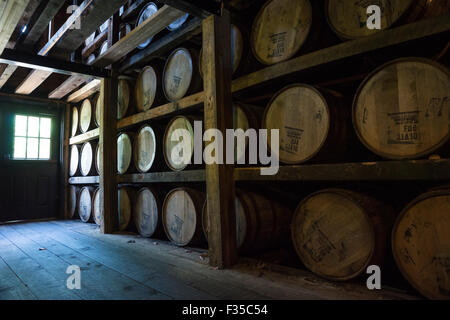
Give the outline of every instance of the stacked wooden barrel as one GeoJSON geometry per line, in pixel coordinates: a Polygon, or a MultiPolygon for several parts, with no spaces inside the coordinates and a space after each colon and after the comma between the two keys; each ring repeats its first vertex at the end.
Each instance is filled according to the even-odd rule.
{"type": "Polygon", "coordinates": [[[353,104],[353,121],[356,133],[363,144],[373,152],[383,157],[391,159],[405,159],[416,158],[432,153],[448,141],[450,133],[449,121],[450,103],[450,74],[447,68],[432,61],[419,58],[408,58],[393,61],[381,66],[365,79],[358,90],[353,104]]]}
{"type": "Polygon", "coordinates": [[[199,54],[196,50],[187,48],[178,48],[171,53],[166,62],[163,73],[163,80],[162,85],[165,96],[170,102],[178,101],[186,95],[196,92],[201,88],[202,84],[201,78],[199,74],[198,61],[199,54]]]}
{"type": "Polygon", "coordinates": [[[89,222],[92,218],[92,198],[94,190],[92,187],[83,187],[80,191],[79,195],[78,204],[78,214],[82,222],[89,222]]]}
{"type": "Polygon", "coordinates": [[[450,202],[450,190],[448,187],[431,191],[420,196],[414,200],[402,211],[398,217],[392,233],[392,249],[395,260],[404,277],[423,295],[431,299],[450,299],[450,202]]]}
{"type": "Polygon", "coordinates": [[[117,141],[117,170],[119,174],[125,174],[129,170],[132,163],[133,134],[128,132],[126,133],[122,133],[118,136],[117,141]]]}
{"type": "Polygon", "coordinates": [[[77,202],[78,200],[78,195],[79,191],[77,187],[76,186],[70,185],[68,188],[68,199],[67,203],[68,217],[69,219],[73,219],[77,214],[77,210],[78,206],[77,202]]]}
{"type": "Polygon", "coordinates": [[[168,239],[177,246],[184,246],[201,244],[203,239],[202,226],[202,210],[205,199],[204,193],[191,188],[178,188],[168,193],[164,201],[162,212],[162,223],[168,239]]]}
{"type": "Polygon", "coordinates": [[[337,35],[344,39],[355,39],[368,36],[386,29],[397,24],[410,22],[447,12],[450,8],[450,4],[448,1],[432,0],[407,0],[385,1],[379,1],[371,3],[370,1],[350,1],[328,0],[326,4],[326,14],[330,26],[337,35]],[[370,5],[376,5],[380,7],[381,19],[381,24],[379,29],[375,28],[368,28],[367,21],[371,14],[367,14],[367,10],[370,5]]]}
{"type": "MultiPolygon", "coordinates": [[[[271,200],[253,192],[237,191],[235,201],[236,227],[236,233],[237,247],[241,253],[255,253],[273,248],[277,248],[289,241],[289,227],[292,217],[292,212],[287,208],[278,202],[271,200]]],[[[210,228],[207,207],[207,202],[205,202],[202,215],[202,224],[205,237],[208,238],[210,228]]]]}
{"type": "Polygon", "coordinates": [[[133,188],[127,187],[120,187],[118,190],[118,213],[119,231],[123,231],[130,227],[130,223],[132,220],[133,204],[134,206],[136,196],[136,192],[133,188]]]}
{"type": "Polygon", "coordinates": [[[253,23],[251,38],[251,47],[255,57],[263,64],[269,65],[281,62],[292,58],[299,50],[305,42],[311,30],[313,14],[311,4],[309,0],[299,0],[295,1],[287,0],[269,0],[263,5],[253,23]]]}
{"type": "Polygon", "coordinates": [[[194,124],[195,118],[187,116],[178,116],[171,120],[166,129],[164,136],[164,147],[163,152],[166,163],[169,168],[174,171],[180,171],[189,166],[189,164],[193,163],[194,145],[194,124]],[[185,133],[188,136],[184,136],[185,133]]]}
{"type": "Polygon", "coordinates": [[[326,189],[313,194],[304,199],[296,209],[291,225],[292,240],[298,255],[307,268],[322,277],[334,280],[348,280],[357,277],[366,271],[368,265],[380,265],[383,260],[390,221],[392,221],[392,214],[390,209],[374,199],[359,193],[342,189],[326,189]]]}
{"type": "Polygon", "coordinates": [[[146,187],[139,190],[136,197],[136,201],[134,205],[133,211],[134,221],[137,229],[140,235],[144,237],[152,237],[156,235],[161,232],[162,224],[161,216],[162,214],[161,206],[156,190],[146,187]]]}
{"type": "Polygon", "coordinates": [[[101,195],[100,188],[96,188],[93,194],[92,201],[92,215],[95,223],[99,226],[101,226],[103,221],[103,213],[102,209],[100,205],[100,197],[101,195]]]}
{"type": "Polygon", "coordinates": [[[298,164],[320,156],[319,151],[324,158],[332,155],[336,156],[337,152],[330,152],[339,148],[341,153],[344,151],[345,141],[347,131],[345,111],[339,108],[342,104],[342,98],[338,93],[318,89],[304,84],[293,84],[282,89],[271,99],[264,113],[263,120],[263,128],[268,129],[268,143],[271,148],[271,129],[279,129],[279,158],[282,163],[291,164],[298,164]]]}

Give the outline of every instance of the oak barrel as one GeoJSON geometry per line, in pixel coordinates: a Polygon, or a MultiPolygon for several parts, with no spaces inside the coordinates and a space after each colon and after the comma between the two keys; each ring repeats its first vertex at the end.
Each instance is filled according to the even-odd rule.
{"type": "Polygon", "coordinates": [[[189,15],[187,12],[186,14],[177,19],[167,26],[167,30],[172,31],[174,31],[180,28],[187,20],[189,16],[189,15]]]}
{"type": "Polygon", "coordinates": [[[140,235],[144,237],[151,237],[158,233],[161,226],[161,206],[156,192],[154,189],[146,187],[139,190],[136,197],[136,201],[134,205],[133,214],[136,227],[140,235]]]}
{"type": "Polygon", "coordinates": [[[119,40],[123,38],[130,33],[132,29],[131,30],[131,25],[127,23],[124,23],[120,25],[119,30],[119,40]]]}
{"type": "Polygon", "coordinates": [[[73,137],[77,134],[79,122],[79,116],[78,109],[75,105],[72,109],[72,119],[71,136],[73,137]]]}
{"type": "Polygon", "coordinates": [[[124,231],[129,227],[132,216],[132,212],[133,208],[132,207],[135,202],[136,192],[134,189],[127,187],[120,187],[118,190],[118,211],[119,231],[124,231]]]}
{"type": "Polygon", "coordinates": [[[371,2],[362,0],[356,1],[327,0],[325,7],[326,14],[328,22],[331,28],[340,38],[347,39],[355,39],[365,37],[389,28],[394,25],[416,21],[416,20],[448,12],[450,5],[449,0],[404,0],[382,1],[375,1],[371,2]],[[369,29],[367,25],[368,17],[372,15],[367,14],[367,9],[369,5],[378,5],[381,10],[381,29],[369,29]]]}
{"type": "Polygon", "coordinates": [[[81,149],[80,164],[80,173],[84,176],[95,175],[96,170],[94,162],[94,160],[96,149],[98,142],[94,141],[90,141],[92,142],[87,142],[83,144],[81,149]]]}
{"type": "Polygon", "coordinates": [[[443,188],[440,190],[436,190],[423,194],[411,202],[398,216],[392,232],[392,248],[395,261],[403,275],[413,287],[426,297],[431,299],[450,300],[450,188],[443,188]]]}
{"type": "Polygon", "coordinates": [[[255,57],[263,64],[269,65],[281,62],[289,59],[295,55],[306,41],[311,30],[313,13],[312,7],[309,0],[269,0],[263,6],[258,13],[253,23],[251,35],[251,47],[255,57]]]}
{"type": "MultiPolygon", "coordinates": [[[[241,253],[256,253],[275,248],[287,243],[289,240],[289,227],[292,217],[292,211],[281,204],[256,193],[239,190],[237,190],[235,200],[236,226],[236,233],[237,247],[241,253]]],[[[209,229],[209,218],[207,212],[207,203],[206,201],[203,210],[202,225],[205,236],[208,240],[209,229]]]]}
{"type": "Polygon", "coordinates": [[[68,203],[67,201],[68,217],[69,219],[73,219],[76,216],[78,204],[77,205],[79,191],[77,187],[73,185],[69,185],[68,188],[68,203]]]}
{"type": "Polygon", "coordinates": [[[171,53],[166,62],[163,73],[163,91],[167,100],[174,102],[179,100],[188,94],[192,93],[200,89],[202,83],[197,64],[198,64],[198,52],[192,49],[182,48],[178,48],[171,53]]]}
{"type": "Polygon", "coordinates": [[[103,104],[103,98],[102,93],[101,93],[97,95],[95,99],[95,108],[94,117],[94,121],[97,127],[100,127],[101,125],[101,115],[103,104]]]}
{"type": "MultiPolygon", "coordinates": [[[[240,129],[245,132],[249,129],[259,129],[261,121],[261,116],[262,110],[258,107],[251,105],[235,102],[233,105],[233,129],[240,129]]],[[[246,136],[244,145],[240,143],[236,137],[235,140],[235,159],[237,164],[245,163],[245,159],[248,159],[248,152],[249,138],[246,136]]]]}
{"type": "Polygon", "coordinates": [[[118,108],[117,119],[119,120],[125,117],[127,114],[129,108],[130,102],[130,81],[124,78],[120,78],[118,81],[118,108]]]}
{"type": "Polygon", "coordinates": [[[279,158],[281,162],[288,164],[297,164],[305,162],[313,158],[321,159],[341,156],[344,152],[347,133],[346,114],[345,108],[338,108],[342,103],[342,97],[338,93],[302,84],[293,84],[282,89],[271,99],[263,114],[262,128],[268,129],[268,145],[271,146],[271,129],[279,129],[279,158]]]}
{"type": "Polygon", "coordinates": [[[96,147],[94,160],[95,164],[95,169],[98,175],[101,175],[101,167],[103,158],[103,154],[101,153],[100,144],[98,143],[96,147]]]}
{"type": "Polygon", "coordinates": [[[80,130],[82,133],[86,133],[88,131],[92,128],[93,128],[93,112],[92,103],[90,99],[85,99],[82,103],[80,110],[79,119],[79,126],[80,130]]]}
{"type": "Polygon", "coordinates": [[[69,174],[70,176],[74,176],[78,173],[79,165],[79,157],[80,159],[79,153],[79,149],[77,145],[72,145],[71,148],[70,155],[69,174]]]}
{"type": "MultiPolygon", "coordinates": [[[[244,38],[240,30],[236,25],[232,24],[231,27],[231,52],[232,70],[234,74],[240,66],[244,53],[244,49],[245,44],[244,42],[244,38]]],[[[203,77],[203,50],[200,50],[199,59],[199,71],[201,76],[203,77]]]]}
{"type": "Polygon", "coordinates": [[[308,196],[300,203],[295,212],[291,225],[291,233],[294,246],[299,257],[306,267],[317,275],[333,280],[347,280],[355,278],[365,272],[368,265],[380,265],[383,261],[384,254],[388,236],[388,231],[392,221],[393,214],[390,208],[382,204],[376,200],[365,195],[344,189],[325,189],[308,196]]]}
{"type": "Polygon", "coordinates": [[[195,118],[184,116],[177,116],[170,121],[166,128],[163,141],[163,151],[165,162],[170,169],[174,171],[180,171],[186,168],[192,162],[194,151],[194,124],[195,118]],[[186,141],[182,136],[178,136],[175,131],[179,129],[184,130],[190,136],[186,141]]]}
{"type": "Polygon", "coordinates": [[[130,168],[132,161],[132,148],[133,144],[132,141],[133,137],[132,133],[121,133],[117,139],[117,168],[119,174],[125,174],[130,168]]]}
{"type": "MultiPolygon", "coordinates": [[[[157,12],[158,8],[156,4],[152,2],[150,2],[143,7],[139,15],[136,24],[136,28],[140,25],[154,14],[157,12]]],[[[142,43],[137,46],[138,49],[143,49],[147,47],[151,42],[153,38],[154,37],[151,37],[142,43]]]]}
{"type": "Polygon", "coordinates": [[[156,163],[161,162],[162,158],[162,136],[159,129],[154,130],[153,126],[145,125],[140,128],[134,140],[133,151],[134,165],[138,171],[144,173],[149,171],[156,163]]]}
{"type": "Polygon", "coordinates": [[[135,88],[136,104],[138,111],[145,111],[151,108],[155,100],[157,94],[157,90],[159,90],[159,86],[158,84],[159,78],[155,70],[152,66],[148,66],[143,68],[139,75],[137,79],[135,88]]]}
{"type": "Polygon", "coordinates": [[[177,188],[177,189],[170,191],[165,198],[162,211],[162,223],[166,234],[169,240],[177,246],[197,245],[201,243],[203,238],[201,220],[202,209],[205,199],[205,194],[197,190],[189,188],[177,188]]]}
{"type": "Polygon", "coordinates": [[[369,149],[380,156],[391,159],[409,159],[424,156],[436,150],[449,140],[450,98],[450,74],[447,68],[427,59],[417,58],[404,58],[387,63],[377,69],[365,79],[358,90],[353,103],[353,122],[355,130],[361,142],[369,149]]]}
{"type": "Polygon", "coordinates": [[[86,223],[90,221],[92,213],[92,202],[93,188],[91,187],[83,187],[80,191],[79,195],[78,206],[78,213],[81,221],[86,223]]]}
{"type": "Polygon", "coordinates": [[[94,221],[98,226],[101,226],[102,225],[103,217],[103,211],[101,207],[100,206],[100,197],[101,195],[100,188],[96,188],[93,194],[92,203],[92,213],[94,221]]]}
{"type": "Polygon", "coordinates": [[[107,40],[103,42],[99,50],[99,54],[98,55],[99,57],[103,55],[109,48],[109,44],[108,40],[107,40]]]}

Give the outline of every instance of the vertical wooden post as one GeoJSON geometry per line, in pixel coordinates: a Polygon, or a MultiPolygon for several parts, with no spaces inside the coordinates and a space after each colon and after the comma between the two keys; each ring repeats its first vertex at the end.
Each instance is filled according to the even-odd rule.
{"type": "Polygon", "coordinates": [[[103,208],[103,222],[101,226],[102,233],[111,233],[118,230],[118,206],[116,177],[117,171],[117,141],[116,136],[117,124],[117,91],[118,85],[117,76],[114,69],[112,72],[112,77],[101,80],[101,89],[99,99],[102,99],[102,103],[100,133],[100,152],[103,157],[101,162],[100,187],[100,207],[103,208]]]}
{"type": "Polygon", "coordinates": [[[62,178],[61,180],[63,188],[62,205],[63,211],[64,217],[63,215],[64,220],[69,218],[68,205],[68,190],[69,182],[68,184],[69,174],[69,152],[70,148],[69,141],[70,137],[71,121],[71,105],[66,103],[65,107],[64,112],[61,113],[65,116],[63,122],[62,120],[63,128],[61,131],[63,135],[63,140],[61,165],[61,169],[62,178]]]}
{"type": "MultiPolygon", "coordinates": [[[[205,130],[213,128],[218,129],[225,137],[226,129],[233,129],[231,84],[232,72],[230,41],[230,32],[231,28],[229,11],[224,10],[222,17],[211,15],[203,21],[203,55],[204,59],[203,72],[205,99],[204,106],[205,130]]],[[[224,269],[231,266],[237,261],[235,202],[234,180],[233,175],[234,169],[232,165],[206,165],[207,207],[210,223],[210,231],[208,236],[210,265],[224,269]]]]}

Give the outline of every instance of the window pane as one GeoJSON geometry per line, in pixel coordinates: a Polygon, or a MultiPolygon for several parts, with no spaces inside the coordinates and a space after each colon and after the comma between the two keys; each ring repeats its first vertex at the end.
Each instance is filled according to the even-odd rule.
{"type": "Polygon", "coordinates": [[[28,131],[27,136],[30,137],[39,137],[39,118],[37,117],[29,117],[28,120],[28,131]]]}
{"type": "Polygon", "coordinates": [[[41,118],[40,121],[40,137],[43,138],[50,138],[51,130],[51,119],[49,118],[41,118]]]}
{"type": "Polygon", "coordinates": [[[30,159],[38,159],[39,139],[37,138],[28,138],[27,149],[27,158],[30,159]]]}
{"type": "Polygon", "coordinates": [[[25,159],[26,157],[26,138],[18,137],[17,136],[14,140],[14,158],[17,159],[25,159]]]}
{"type": "Polygon", "coordinates": [[[16,115],[15,122],[15,136],[21,136],[25,137],[27,134],[27,117],[25,116],[16,115]]]}
{"type": "Polygon", "coordinates": [[[39,159],[50,159],[50,139],[40,139],[39,148],[39,159]]]}

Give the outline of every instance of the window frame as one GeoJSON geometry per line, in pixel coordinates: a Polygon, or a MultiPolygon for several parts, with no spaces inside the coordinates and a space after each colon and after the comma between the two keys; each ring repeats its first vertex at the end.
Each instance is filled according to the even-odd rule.
{"type": "Polygon", "coordinates": [[[13,113],[12,140],[11,148],[12,147],[10,160],[17,162],[54,162],[53,156],[54,130],[54,126],[55,116],[50,114],[43,114],[39,113],[37,114],[22,112],[16,112],[18,113],[13,113]],[[15,158],[15,142],[16,138],[24,138],[26,143],[25,150],[25,158],[15,158]],[[16,131],[15,129],[17,116],[26,117],[26,122],[27,126],[26,131],[26,136],[20,135],[16,135],[16,131]],[[32,138],[38,140],[37,146],[38,158],[28,158],[28,139],[32,138]],[[29,136],[29,118],[39,118],[38,123],[39,123],[37,136],[29,136]],[[50,137],[41,137],[41,119],[50,119],[50,137]],[[39,158],[40,154],[40,150],[41,140],[49,140],[49,158],[39,158]]]}

